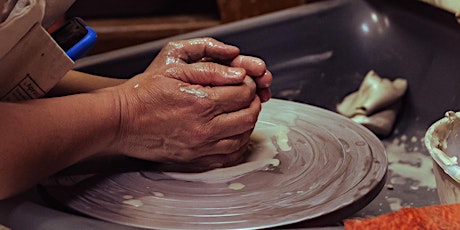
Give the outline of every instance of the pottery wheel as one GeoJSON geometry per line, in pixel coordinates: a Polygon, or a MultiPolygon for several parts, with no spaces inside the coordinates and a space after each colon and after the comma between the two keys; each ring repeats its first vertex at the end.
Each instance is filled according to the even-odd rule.
{"type": "MultiPolygon", "coordinates": [[[[261,128],[282,125],[288,128],[287,137],[289,148],[285,152],[273,138],[274,145],[279,153],[274,157],[280,161],[279,165],[253,171],[231,181],[219,183],[212,183],[174,179],[158,170],[133,170],[107,174],[103,173],[74,175],[62,175],[53,177],[44,186],[47,193],[60,203],[89,216],[112,222],[131,226],[156,229],[221,229],[244,228],[266,228],[308,221],[328,214],[340,212],[370,193],[384,179],[387,168],[387,160],[384,148],[379,139],[366,129],[350,120],[330,111],[301,103],[273,99],[264,104],[255,130],[261,128]]],[[[365,204],[359,204],[357,208],[362,208],[365,204]]]]}

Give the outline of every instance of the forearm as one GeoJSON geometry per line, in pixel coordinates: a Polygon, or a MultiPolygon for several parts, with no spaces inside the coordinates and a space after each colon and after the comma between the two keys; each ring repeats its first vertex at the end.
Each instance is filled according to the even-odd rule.
{"type": "Polygon", "coordinates": [[[95,156],[105,150],[111,143],[117,130],[119,119],[119,114],[115,97],[111,96],[109,91],[104,92],[92,93],[46,99],[41,99],[19,103],[0,103],[0,158],[0,199],[7,197],[24,190],[52,174],[79,161],[95,156]]]}
{"type": "Polygon", "coordinates": [[[125,79],[121,79],[105,77],[89,74],[77,71],[71,70],[61,79],[58,83],[47,95],[47,97],[51,97],[69,95],[73,94],[89,92],[100,89],[115,86],[120,84],[126,81],[125,79]]]}

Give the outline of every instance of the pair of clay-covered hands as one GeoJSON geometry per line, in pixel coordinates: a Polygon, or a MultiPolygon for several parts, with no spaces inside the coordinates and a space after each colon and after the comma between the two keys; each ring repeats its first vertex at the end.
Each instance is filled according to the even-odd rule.
{"type": "Polygon", "coordinates": [[[161,162],[185,162],[214,167],[227,166],[237,163],[245,153],[253,130],[261,109],[261,104],[269,99],[271,95],[269,88],[272,81],[272,76],[263,60],[255,57],[240,55],[239,48],[223,43],[211,38],[196,39],[170,42],[161,51],[145,71],[114,88],[119,101],[120,123],[116,138],[111,147],[112,151],[137,158],[161,162]]]}

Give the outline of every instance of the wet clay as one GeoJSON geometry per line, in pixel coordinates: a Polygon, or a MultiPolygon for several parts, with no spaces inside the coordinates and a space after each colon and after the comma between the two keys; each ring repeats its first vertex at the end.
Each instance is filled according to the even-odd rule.
{"type": "Polygon", "coordinates": [[[256,126],[251,138],[249,149],[250,154],[246,162],[235,166],[223,168],[219,168],[200,173],[183,173],[165,172],[163,173],[175,179],[189,181],[196,181],[208,183],[224,183],[232,181],[254,171],[263,170],[267,167],[271,166],[274,167],[278,166],[280,163],[279,159],[274,159],[281,149],[281,151],[288,151],[292,148],[288,142],[288,134],[289,130],[287,126],[280,125],[272,126],[265,125],[259,122],[256,126]]]}
{"type": "Polygon", "coordinates": [[[363,125],[376,134],[380,136],[387,136],[391,131],[397,114],[401,105],[401,100],[407,89],[407,80],[400,78],[398,78],[392,81],[380,77],[375,71],[371,70],[366,75],[357,92],[354,92],[344,98],[342,102],[337,105],[337,111],[341,114],[350,118],[356,122],[363,125]]]}
{"type": "Polygon", "coordinates": [[[432,160],[430,156],[426,155],[419,149],[409,149],[408,137],[402,136],[401,138],[396,138],[391,142],[384,142],[388,156],[389,166],[389,170],[393,172],[391,178],[389,178],[389,182],[394,185],[410,184],[411,189],[416,190],[422,187],[429,189],[435,189],[436,185],[432,169],[432,160]]]}
{"type": "Polygon", "coordinates": [[[199,98],[205,98],[209,95],[206,92],[192,88],[183,87],[179,87],[179,89],[182,93],[183,92],[194,95],[199,98]]]}

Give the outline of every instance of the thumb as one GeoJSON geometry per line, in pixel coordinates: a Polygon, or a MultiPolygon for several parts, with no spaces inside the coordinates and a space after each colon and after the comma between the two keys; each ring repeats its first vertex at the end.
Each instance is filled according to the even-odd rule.
{"type": "Polygon", "coordinates": [[[230,67],[210,62],[201,62],[197,63],[175,66],[166,70],[166,76],[172,78],[180,80],[191,84],[208,85],[214,86],[233,85],[242,83],[246,75],[245,69],[236,67],[230,67]]]}

